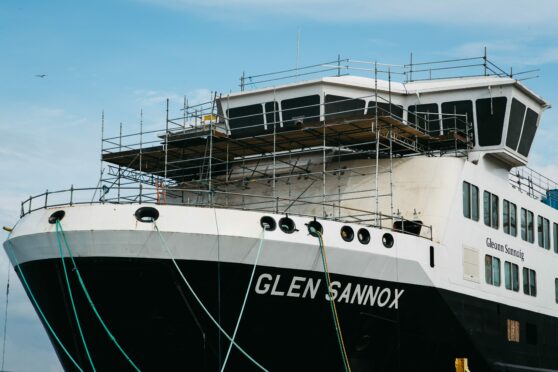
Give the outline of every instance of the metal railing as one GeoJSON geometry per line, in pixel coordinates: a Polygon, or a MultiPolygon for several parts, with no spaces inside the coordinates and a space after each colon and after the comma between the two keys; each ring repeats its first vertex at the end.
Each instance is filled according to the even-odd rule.
{"type": "Polygon", "coordinates": [[[250,75],[242,74],[240,78],[240,85],[241,91],[251,88],[256,89],[272,85],[278,82],[296,82],[303,78],[344,76],[349,75],[365,76],[375,78],[386,78],[386,80],[406,83],[414,81],[469,77],[490,76],[514,78],[518,80],[525,80],[537,77],[538,69],[515,72],[511,69],[506,71],[487,58],[486,49],[484,55],[466,58],[419,62],[414,62],[412,53],[409,63],[403,64],[392,64],[382,63],[372,60],[361,60],[339,57],[335,60],[321,63],[265,73],[250,75]]]}
{"type": "Polygon", "coordinates": [[[509,173],[509,183],[517,190],[535,199],[540,200],[545,203],[558,209],[558,191],[558,183],[530,168],[526,167],[513,168],[509,173]]]}
{"type": "Polygon", "coordinates": [[[256,211],[280,214],[287,214],[315,218],[319,213],[312,213],[313,208],[326,209],[343,213],[335,213],[319,218],[349,223],[355,223],[371,227],[382,228],[402,232],[406,232],[394,226],[420,226],[420,233],[415,235],[432,240],[432,226],[425,225],[417,221],[408,220],[396,215],[392,216],[367,210],[345,206],[340,203],[311,201],[317,196],[309,197],[301,197],[294,199],[274,196],[232,192],[191,189],[170,188],[166,189],[146,187],[141,184],[137,187],[122,187],[117,191],[102,187],[76,188],[72,186],[68,189],[45,192],[28,198],[21,203],[21,217],[38,210],[66,206],[104,204],[156,204],[203,207],[256,211]]]}

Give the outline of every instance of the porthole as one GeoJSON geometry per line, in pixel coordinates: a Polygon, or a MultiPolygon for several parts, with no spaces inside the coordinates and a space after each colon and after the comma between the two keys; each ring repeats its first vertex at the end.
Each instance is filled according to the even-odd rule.
{"type": "Polygon", "coordinates": [[[152,207],[142,207],[138,209],[137,209],[135,213],[135,215],[136,219],[140,222],[146,223],[155,222],[159,217],[159,213],[157,209],[152,207]]]}
{"type": "Polygon", "coordinates": [[[383,245],[387,248],[392,248],[394,244],[394,240],[393,236],[389,233],[385,233],[382,237],[382,241],[383,245]]]}
{"type": "Polygon", "coordinates": [[[341,236],[343,240],[347,242],[351,242],[354,238],[354,230],[349,226],[343,226],[341,229],[341,236]]]}
{"type": "Polygon", "coordinates": [[[358,230],[357,237],[360,243],[363,244],[369,244],[370,240],[370,234],[368,230],[364,228],[362,228],[358,230]]]}
{"type": "Polygon", "coordinates": [[[48,220],[49,223],[52,224],[56,224],[56,222],[60,221],[64,218],[65,214],[65,211],[61,210],[59,210],[51,214],[48,220]]]}
{"type": "Polygon", "coordinates": [[[314,220],[307,224],[308,230],[310,235],[315,236],[313,237],[318,237],[318,235],[322,235],[323,233],[323,228],[321,224],[318,221],[314,220]]]}
{"type": "Polygon", "coordinates": [[[296,226],[294,222],[291,218],[287,217],[284,217],[279,220],[279,226],[282,231],[289,234],[293,233],[296,229],[296,226]]]}
{"type": "Polygon", "coordinates": [[[260,224],[262,228],[266,231],[273,231],[276,229],[276,225],[277,225],[274,218],[270,216],[263,216],[260,220],[260,224]]]}

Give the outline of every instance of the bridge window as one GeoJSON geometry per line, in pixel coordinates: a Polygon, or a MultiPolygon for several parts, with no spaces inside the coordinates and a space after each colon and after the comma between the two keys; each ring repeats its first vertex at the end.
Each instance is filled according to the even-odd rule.
{"type": "Polygon", "coordinates": [[[536,296],[537,294],[536,279],[536,273],[534,270],[527,268],[523,268],[523,289],[524,293],[531,296],[536,296]]]}
{"type": "Polygon", "coordinates": [[[440,134],[440,125],[438,104],[429,104],[415,105],[409,106],[408,111],[408,121],[423,130],[430,135],[435,136],[440,134]]]}
{"type": "Polygon", "coordinates": [[[534,216],[532,212],[525,209],[521,207],[521,236],[523,240],[534,244],[534,216]]]}
{"type": "Polygon", "coordinates": [[[506,289],[515,291],[519,291],[519,272],[518,265],[506,261],[504,266],[505,278],[505,285],[506,289]]]}
{"type": "Polygon", "coordinates": [[[479,193],[478,187],[469,183],[464,181],[463,184],[463,211],[464,217],[477,221],[479,220],[479,208],[478,191],[479,193]]]}
{"type": "Polygon", "coordinates": [[[356,99],[345,97],[333,95],[325,95],[325,110],[326,120],[338,117],[358,116],[361,117],[364,115],[365,101],[361,99],[356,99]]]}
{"type": "Polygon", "coordinates": [[[296,98],[281,100],[282,115],[284,126],[291,129],[296,128],[295,124],[299,122],[318,122],[320,119],[320,95],[312,95],[310,96],[298,97],[296,98]]]}
{"type": "Polygon", "coordinates": [[[501,272],[500,265],[500,259],[486,254],[485,259],[485,275],[486,283],[492,285],[496,286],[500,286],[501,282],[500,277],[501,279],[500,270],[501,272]]]}
{"type": "MultiPolygon", "coordinates": [[[[278,103],[274,101],[270,102],[265,103],[266,120],[266,124],[268,125],[279,124],[280,122],[278,103]]],[[[273,128],[271,125],[271,129],[273,128]]]]}
{"type": "Polygon", "coordinates": [[[508,130],[507,134],[506,145],[516,151],[518,145],[522,129],[525,114],[526,106],[515,98],[513,98],[510,111],[508,130]]]}
{"type": "Polygon", "coordinates": [[[490,146],[499,145],[502,141],[503,125],[506,111],[507,97],[495,97],[493,98],[479,99],[476,101],[477,123],[478,142],[480,146],[490,146]]]}
{"type": "Polygon", "coordinates": [[[538,216],[538,242],[539,246],[546,249],[550,249],[550,225],[549,220],[541,216],[538,216]]]}
{"type": "Polygon", "coordinates": [[[394,117],[399,120],[403,120],[403,106],[387,102],[377,102],[373,101],[369,101],[367,114],[371,116],[375,116],[376,105],[378,109],[378,116],[390,116],[394,117]]]}
{"type": "Polygon", "coordinates": [[[517,208],[515,204],[505,200],[503,202],[503,228],[505,233],[513,236],[517,236],[517,208]]]}
{"type": "Polygon", "coordinates": [[[473,123],[473,108],[472,101],[467,100],[465,101],[458,101],[448,102],[442,103],[442,117],[443,127],[445,132],[450,131],[460,131],[465,133],[467,127],[466,123],[473,123]]]}
{"type": "Polygon", "coordinates": [[[483,195],[484,215],[484,224],[493,228],[498,229],[499,225],[499,200],[498,196],[487,191],[484,191],[483,195]]]}
{"type": "Polygon", "coordinates": [[[257,104],[246,106],[228,109],[229,127],[231,131],[231,135],[235,137],[256,135],[264,132],[264,127],[263,108],[262,104],[257,104]]]}
{"type": "Polygon", "coordinates": [[[538,114],[532,110],[528,108],[526,113],[525,120],[523,127],[523,131],[521,136],[521,140],[517,151],[524,156],[528,156],[537,128],[538,120],[538,114]]]}
{"type": "Polygon", "coordinates": [[[557,253],[558,253],[558,225],[557,223],[553,223],[553,239],[554,245],[553,243],[554,252],[557,253]]]}

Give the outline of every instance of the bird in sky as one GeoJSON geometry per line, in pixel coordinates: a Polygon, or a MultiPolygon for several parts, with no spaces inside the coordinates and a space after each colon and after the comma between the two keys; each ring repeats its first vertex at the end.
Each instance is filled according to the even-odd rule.
{"type": "Polygon", "coordinates": [[[39,75],[35,75],[35,77],[42,78],[44,78],[48,75],[44,74],[37,74],[39,75]]]}

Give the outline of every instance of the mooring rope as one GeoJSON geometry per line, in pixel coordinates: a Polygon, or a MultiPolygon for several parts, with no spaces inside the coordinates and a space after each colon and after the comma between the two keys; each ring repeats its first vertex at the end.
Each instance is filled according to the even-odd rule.
{"type": "Polygon", "coordinates": [[[88,348],[78,315],[70,283],[65,262],[62,245],[60,237],[60,223],[57,219],[56,224],[56,234],[62,266],[71,304],[74,316],[83,346],[92,369],[95,372],[96,370],[95,366],[88,348]]]}
{"type": "Polygon", "coordinates": [[[79,365],[66,348],[48,321],[44,313],[38,303],[32,291],[21,268],[13,249],[11,241],[7,240],[9,249],[6,250],[15,267],[19,273],[23,283],[26,289],[28,294],[36,308],[42,319],[47,328],[63,351],[68,358],[78,370],[82,372],[84,371],[79,365]]]}
{"type": "Polygon", "coordinates": [[[348,356],[346,350],[338,316],[335,300],[333,297],[331,289],[331,281],[330,274],[328,268],[326,255],[325,246],[323,242],[323,238],[321,232],[311,227],[318,238],[320,247],[326,283],[328,291],[330,301],[330,305],[333,317],[335,329],[336,331],[339,345],[342,356],[344,367],[346,372],[351,372],[350,363],[349,365],[348,356]]]}
{"type": "Polygon", "coordinates": [[[10,273],[11,269],[8,261],[7,285],[6,288],[6,293],[5,314],[4,318],[3,335],[3,341],[2,356],[1,371],[4,371],[5,357],[5,352],[7,333],[8,308],[9,302],[10,277],[10,273]]]}
{"type": "Polygon", "coordinates": [[[172,254],[165,240],[156,223],[154,221],[154,227],[158,234],[164,248],[165,248],[166,252],[189,290],[195,299],[206,314],[224,336],[245,356],[253,363],[259,368],[264,371],[268,372],[269,371],[265,368],[246,352],[241,346],[236,343],[233,339],[221,326],[210,313],[196,293],[186,278],[172,254]]]}
{"type": "Polygon", "coordinates": [[[68,243],[63,229],[61,224],[58,219],[56,223],[57,227],[57,236],[59,230],[61,234],[70,258],[71,260],[79,282],[82,289],[86,297],[88,302],[99,322],[111,340],[115,345],[120,352],[134,369],[137,371],[141,371],[124,350],[115,337],[109,329],[105,322],[98,311],[86,287],[82,277],[73,256],[69,243],[68,243]]]}
{"type": "Polygon", "coordinates": [[[262,248],[264,240],[264,235],[265,229],[262,229],[260,240],[256,257],[246,291],[243,302],[236,325],[233,333],[231,342],[228,349],[220,372],[224,372],[231,350],[238,330],[239,326],[246,304],[250,291],[257,266],[262,248]]]}

